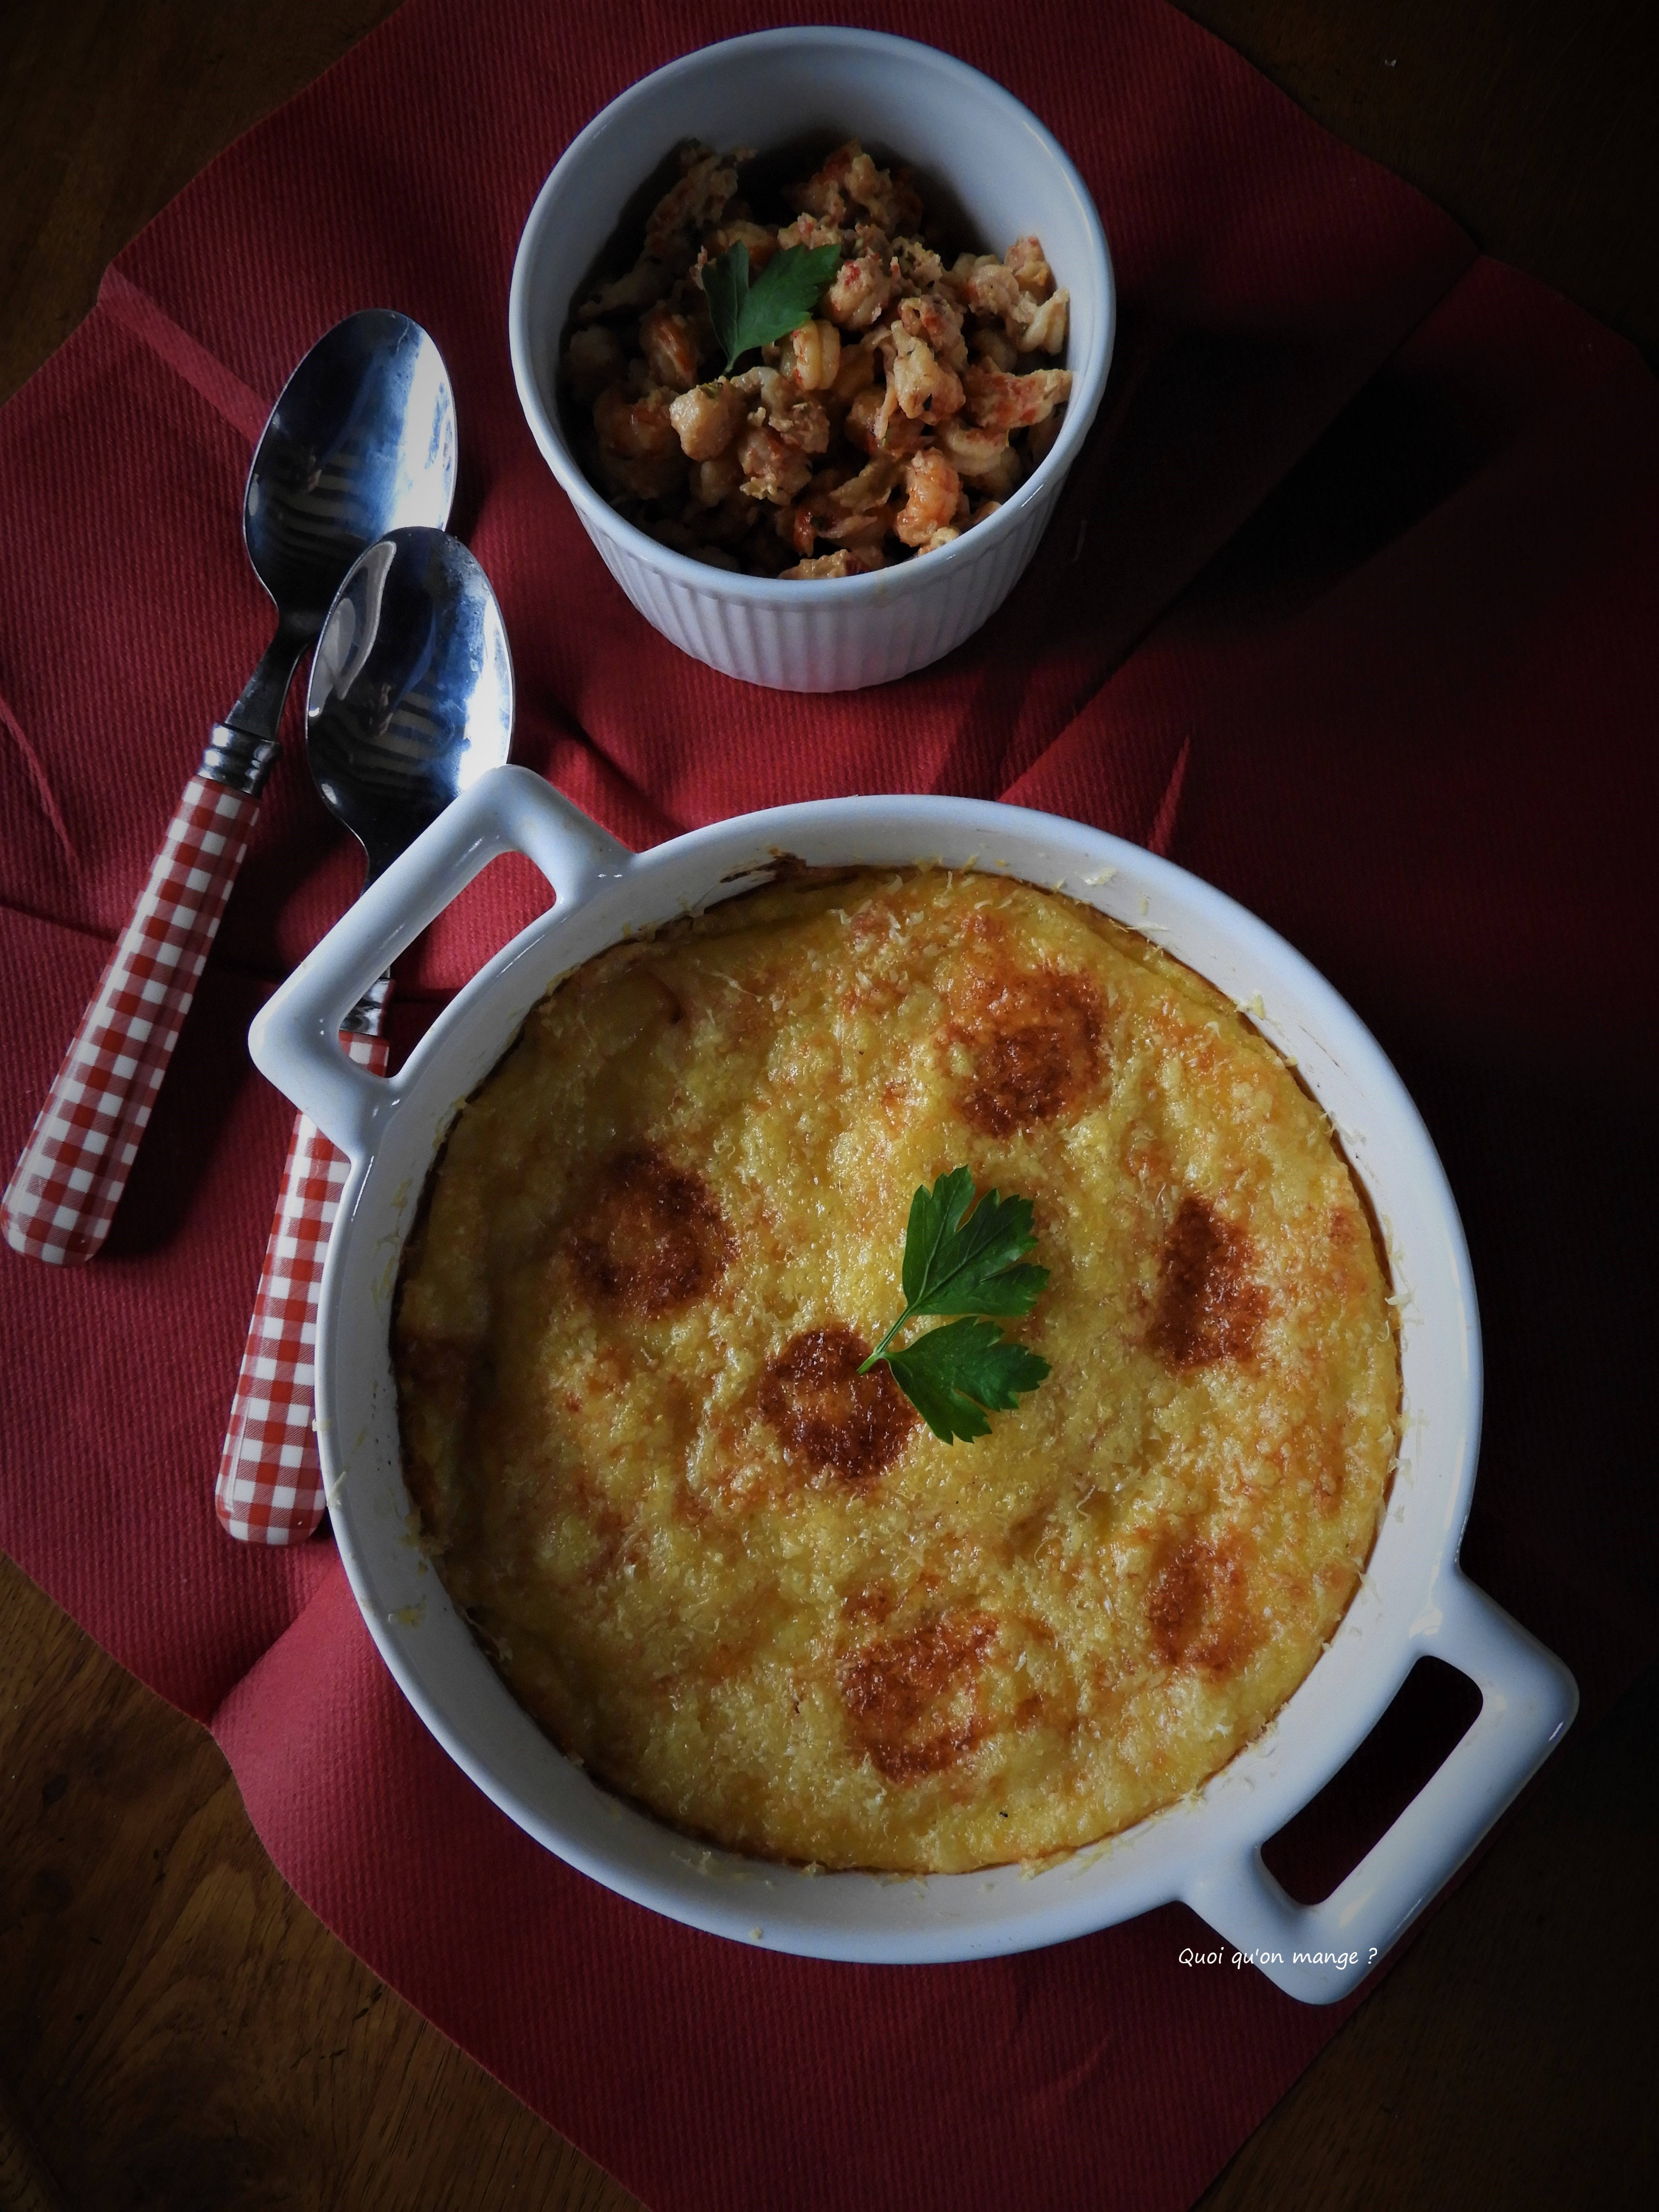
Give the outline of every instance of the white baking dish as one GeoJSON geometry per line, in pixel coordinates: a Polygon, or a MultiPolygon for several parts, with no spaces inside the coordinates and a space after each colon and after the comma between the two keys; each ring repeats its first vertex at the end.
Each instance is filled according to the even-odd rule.
{"type": "Polygon", "coordinates": [[[681,648],[730,676],[787,690],[836,691],[889,681],[942,657],[983,624],[1030,561],[1103,395],[1116,325],[1114,281],[1104,234],[1086,186],[1054,137],[1008,92],[963,62],[927,46],[861,29],[799,26],[728,40],[684,57],[629,87],[572,142],[542,188],[521,235],[509,297],[509,342],[517,391],[536,442],[611,573],[645,618],[681,648]],[[586,477],[567,438],[557,397],[558,346],[573,306],[631,196],[679,142],[692,136],[718,148],[830,147],[854,135],[952,193],[970,236],[1000,254],[1020,235],[1035,232],[1071,299],[1068,353],[1073,391],[1054,449],[991,519],[938,552],[863,577],[787,582],[728,574],[669,550],[622,518],[586,477]]]}
{"type": "Polygon", "coordinates": [[[481,779],[376,883],[263,1011],[250,1039],[255,1061],[350,1158],[320,1297],[317,1397],[322,1464],[341,1555],[372,1636],[414,1709],[477,1785],[531,1836],[613,1890],[700,1929],[784,1950],[841,1960],[896,1962],[979,1957],[1060,1941],[1180,1898],[1291,1995],[1316,2002],[1340,1996],[1394,1943],[1541,1761],[1572,1718],[1577,1693],[1565,1668],[1462,1577],[1455,1558],[1474,1480],[1482,1392],[1479,1327],[1466,1247],[1454,1203],[1426,1132],[1394,1071],[1352,1011],[1293,949],[1219,892],[1145,851],[1074,823],[1018,809],[940,797],[859,799],[805,804],[724,822],[634,857],[532,773],[505,767],[481,779]],[[459,1104],[492,1066],[550,983],[624,934],[740,891],[784,851],[812,864],[937,862],[1006,872],[1074,895],[1146,933],[1225,991],[1297,1064],[1330,1115],[1382,1220],[1401,1302],[1405,1416],[1403,1455],[1369,1571],[1340,1630],[1273,1726],[1200,1792],[1112,1840],[1029,1875],[1018,1868],[921,1879],[804,1872],[696,1845],[611,1796],[562,1755],[511,1698],[409,1537],[388,1338],[398,1261],[430,1165],[459,1104]],[[1259,1849],[1340,1768],[1425,1653],[1460,1668],[1482,1692],[1481,1714],[1431,1780],[1329,1899],[1297,1907],[1264,1868],[1259,1849]],[[397,1076],[377,1079],[346,1058],[336,1034],[348,1006],[490,858],[509,849],[527,854],[555,887],[556,906],[501,952],[451,1005],[397,1076]]]}

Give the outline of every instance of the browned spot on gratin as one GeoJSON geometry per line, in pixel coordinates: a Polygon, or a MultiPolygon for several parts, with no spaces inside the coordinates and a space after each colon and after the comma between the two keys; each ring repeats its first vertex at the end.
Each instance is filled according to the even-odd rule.
{"type": "Polygon", "coordinates": [[[987,1135],[1001,1138],[1075,1109],[1094,1085],[1099,1065],[1102,1018],[1098,993],[1086,977],[1052,969],[1034,973],[1011,969],[988,980],[982,1003],[967,1023],[952,1026],[951,1037],[968,1047],[974,1072],[960,1098],[961,1111],[969,1124],[987,1135]]]}
{"type": "Polygon", "coordinates": [[[736,1249],[728,1228],[701,1174],[673,1165],[653,1147],[645,1146],[620,1154],[603,1171],[596,1194],[571,1232],[570,1251],[577,1277],[596,1300],[644,1318],[655,1318],[704,1295],[717,1283],[736,1249]]]}
{"type": "Polygon", "coordinates": [[[1248,1278],[1249,1240],[1218,1216],[1201,1198],[1185,1196],[1164,1241],[1156,1310],[1148,1340],[1151,1348],[1173,1368],[1188,1369],[1228,1358],[1244,1358],[1252,1351],[1267,1306],[1262,1290],[1248,1278]]]}
{"type": "Polygon", "coordinates": [[[884,1365],[863,1376],[858,1370],[871,1346],[853,1329],[836,1324],[798,1333],[768,1365],[760,1389],[761,1407],[787,1447],[817,1468],[830,1470],[854,1481],[877,1476],[897,1458],[916,1419],[884,1365]]]}
{"type": "Polygon", "coordinates": [[[1149,1589],[1146,1610],[1155,1651],[1166,1662],[1221,1670],[1237,1665],[1251,1639],[1245,1607],[1245,1577],[1238,1559],[1229,1548],[1189,1540],[1167,1555],[1154,1573],[1149,1589]]]}
{"type": "Polygon", "coordinates": [[[955,1614],[866,1645],[842,1662],[840,1670],[841,1695],[854,1736],[879,1771],[890,1781],[912,1782],[939,1773],[973,1747],[984,1733],[974,1692],[985,1655],[997,1638],[997,1621],[987,1613],[955,1614]]]}

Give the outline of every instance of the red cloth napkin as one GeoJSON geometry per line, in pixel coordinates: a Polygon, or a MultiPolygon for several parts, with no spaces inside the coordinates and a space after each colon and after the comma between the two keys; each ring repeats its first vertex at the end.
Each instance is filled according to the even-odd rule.
{"type": "MultiPolygon", "coordinates": [[[[465,465],[458,520],[498,587],[520,674],[518,753],[636,845],[736,810],[848,790],[947,789],[1065,811],[1168,852],[1267,915],[1351,997],[1402,1068],[1441,1146],[1471,1237],[1488,1339],[1487,1433],[1466,1564],[1574,1668],[1594,1711],[1655,1650],[1656,1510],[1639,1392],[1650,1263],[1638,1102],[1654,1070],[1651,940],[1638,903],[1654,807],[1650,711],[1659,672],[1659,397],[1633,351],[1540,287],[1486,260],[1422,198],[1324,135],[1234,56],[1159,0],[1011,11],[963,0],[845,11],[956,51],[1029,101],[1074,155],[1102,211],[1121,285],[1121,335],[1103,416],[1030,574],[998,617],[945,664],[882,691],[819,701],[739,687],[678,655],[624,602],[533,449],[512,392],[504,327],[512,252],[535,190],[572,134],[630,80],[684,50],[793,12],[689,0],[577,14],[526,0],[410,0],[385,29],[208,170],[117,262],[92,318],[0,416],[1,1156],[14,1158],[202,743],[266,642],[270,615],[236,542],[248,449],[285,372],[330,322],[368,303],[403,307],[434,333],[455,377],[465,465]]],[[[617,1901],[529,1844],[437,1752],[378,1666],[328,1540],[266,1555],[225,1541],[210,1489],[290,1116],[246,1065],[243,1031],[259,999],[356,892],[358,866],[311,793],[291,709],[286,756],[105,1258],[58,1273],[0,1251],[7,1359],[0,1540],[112,1653],[218,1734],[272,1856],[324,1918],[442,2027],[656,2207],[1181,2206],[1202,2187],[1338,2024],[1242,1971],[1182,1968],[1200,1925],[1178,1908],[1054,1950],[990,1964],[884,1972],[772,1958],[690,1933],[617,1901]]],[[[1411,1790],[1422,1729],[1281,1838],[1277,1863],[1321,1893],[1411,1790]]],[[[500,863],[428,938],[409,988],[439,997],[542,903],[529,869],[500,863]]]]}

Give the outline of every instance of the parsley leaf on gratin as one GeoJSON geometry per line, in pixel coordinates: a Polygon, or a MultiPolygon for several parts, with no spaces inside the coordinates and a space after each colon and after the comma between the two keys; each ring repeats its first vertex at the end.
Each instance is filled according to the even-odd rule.
{"type": "Polygon", "coordinates": [[[1024,1261],[1036,1245],[1031,1201],[989,1192],[975,1204],[971,1171],[963,1166],[916,1190],[910,1210],[902,1272],[906,1305],[860,1371],[884,1361],[901,1389],[942,1442],[970,1441],[989,1431],[986,1410],[1012,1410],[1020,1394],[1036,1388],[1050,1372],[1048,1362],[1005,1334],[987,1316],[1022,1316],[1030,1311],[1049,1279],[1047,1269],[1024,1261]],[[927,1333],[895,1352],[887,1348],[907,1321],[927,1316],[972,1316],[927,1333]]]}
{"type": "Polygon", "coordinates": [[[748,246],[739,239],[726,253],[705,264],[701,276],[716,339],[726,353],[723,374],[730,374],[740,356],[780,339],[811,319],[814,304],[840,268],[841,248],[833,244],[811,249],[798,246],[779,250],[751,284],[748,246]]]}
{"type": "Polygon", "coordinates": [[[1048,1361],[1008,1337],[988,1319],[964,1318],[923,1334],[907,1347],[883,1356],[895,1380],[936,1436],[948,1443],[957,1438],[969,1442],[988,1432],[990,1423],[985,1410],[1014,1410],[1020,1393],[1035,1389],[1050,1372],[1048,1361]]]}

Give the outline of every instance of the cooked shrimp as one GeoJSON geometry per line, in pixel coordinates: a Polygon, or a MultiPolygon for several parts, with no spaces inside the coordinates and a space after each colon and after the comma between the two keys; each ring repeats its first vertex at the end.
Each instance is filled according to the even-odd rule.
{"type": "Polygon", "coordinates": [[[886,270],[873,254],[866,253],[843,263],[823,301],[826,316],[842,329],[866,330],[885,309],[892,290],[891,280],[886,270]]]}
{"type": "Polygon", "coordinates": [[[679,157],[684,174],[658,203],[646,227],[645,254],[665,261],[677,238],[719,220],[736,189],[738,165],[753,157],[752,149],[740,149],[723,158],[707,147],[693,143],[682,149],[679,157]]]}
{"type": "Polygon", "coordinates": [[[963,479],[975,492],[1004,497],[1022,482],[1025,469],[1020,453],[1011,445],[1008,432],[982,429],[960,416],[939,425],[937,441],[963,479]]]}
{"type": "Polygon", "coordinates": [[[682,448],[689,459],[706,464],[726,453],[744,422],[746,413],[744,398],[722,378],[682,392],[670,405],[669,415],[682,448]]]}
{"type": "Polygon", "coordinates": [[[1039,350],[1054,353],[1063,349],[1066,336],[1068,294],[1053,292],[1052,275],[1035,238],[1018,240],[1013,251],[1036,255],[1036,260],[1024,259],[1018,270],[988,256],[977,257],[971,270],[965,272],[965,294],[969,310],[988,322],[1000,321],[1005,336],[1022,355],[1039,350]]]}
{"type": "Polygon", "coordinates": [[[760,400],[760,409],[750,410],[750,422],[761,421],[791,446],[805,453],[822,453],[829,443],[829,420],[821,402],[801,394],[792,380],[773,368],[761,365],[730,380],[731,389],[748,398],[760,400]]]}
{"type": "Polygon", "coordinates": [[[1036,307],[1015,338],[1016,350],[1023,356],[1038,350],[1054,354],[1063,351],[1067,339],[1069,292],[1061,289],[1036,307]]]}
{"type": "Polygon", "coordinates": [[[808,457],[786,442],[776,432],[763,425],[750,424],[740,436],[735,451],[744,478],[743,490],[747,496],[781,507],[790,505],[809,482],[813,471],[808,457]]]}
{"type": "Polygon", "coordinates": [[[871,572],[885,565],[879,547],[855,548],[839,548],[830,555],[804,560],[781,573],[785,579],[805,580],[845,577],[871,572]]]}
{"type": "Polygon", "coordinates": [[[990,254],[975,257],[972,269],[966,273],[967,306],[974,314],[988,320],[1001,322],[1006,330],[1023,299],[1016,276],[1001,262],[990,254]]]}
{"type": "Polygon", "coordinates": [[[903,328],[913,336],[927,343],[938,359],[958,373],[967,367],[967,350],[963,337],[962,310],[937,286],[921,295],[904,299],[900,304],[899,317],[903,328]]]}
{"type": "Polygon", "coordinates": [[[1031,234],[1016,240],[1005,258],[1006,265],[1014,276],[1020,289],[1039,302],[1048,301],[1054,290],[1054,275],[1044,256],[1040,240],[1031,234]]]}
{"type": "Polygon", "coordinates": [[[963,479],[974,480],[996,471],[1008,448],[1008,433],[981,428],[959,415],[944,422],[938,427],[938,443],[963,479]]]}
{"type": "Polygon", "coordinates": [[[779,517],[779,528],[782,531],[787,516],[789,540],[796,552],[804,557],[812,554],[817,532],[816,517],[810,507],[804,503],[784,510],[779,517]]]}
{"type": "Polygon", "coordinates": [[[839,248],[844,244],[843,232],[836,226],[821,221],[809,213],[804,213],[775,233],[775,251],[799,246],[811,249],[833,245],[839,248]]]}
{"type": "Polygon", "coordinates": [[[921,217],[921,201],[902,170],[896,176],[878,167],[854,142],[853,149],[854,157],[847,171],[847,185],[852,198],[866,210],[872,220],[890,234],[914,230],[921,217]]]}
{"type": "Polygon", "coordinates": [[[867,463],[865,468],[835,489],[829,495],[829,505],[844,515],[863,511],[883,502],[902,473],[899,462],[886,453],[878,453],[867,463]]]}
{"type": "Polygon", "coordinates": [[[925,434],[924,423],[909,420],[901,410],[889,410],[886,393],[878,386],[872,386],[855,395],[848,413],[843,430],[849,442],[868,455],[881,452],[899,458],[920,447],[925,434]]]}
{"type": "Polygon", "coordinates": [[[946,284],[945,274],[939,255],[918,239],[901,236],[894,240],[890,247],[878,248],[874,243],[875,234],[871,234],[872,242],[867,250],[885,252],[890,275],[906,293],[921,296],[946,284]]]}
{"type": "Polygon", "coordinates": [[[860,152],[857,141],[850,141],[834,149],[805,183],[793,187],[787,197],[799,210],[838,227],[847,224],[850,201],[848,178],[854,159],[860,152]]]}
{"type": "Polygon", "coordinates": [[[1073,374],[1069,370],[1038,370],[1022,375],[1009,375],[987,365],[971,364],[964,378],[969,416],[981,428],[1007,430],[1038,422],[1069,398],[1073,374]]]}
{"type": "Polygon", "coordinates": [[[818,525],[817,534],[831,544],[853,547],[879,544],[893,525],[897,510],[896,502],[885,502],[863,511],[836,518],[827,518],[818,525]]]}
{"type": "Polygon", "coordinates": [[[902,325],[891,331],[892,354],[889,363],[887,386],[889,410],[896,404],[914,422],[926,415],[931,422],[960,412],[963,404],[965,388],[953,369],[938,359],[930,345],[902,325]]]}
{"type": "MultiPolygon", "coordinates": [[[[816,534],[829,521],[834,519],[836,512],[830,501],[847,477],[848,471],[836,465],[817,471],[799,497],[798,508],[791,513],[790,531],[801,553],[810,553],[812,549],[806,534],[816,534]]],[[[778,527],[783,528],[783,518],[780,515],[778,527]]]]}
{"type": "Polygon", "coordinates": [[[905,465],[904,482],[908,495],[906,504],[895,519],[894,532],[902,543],[918,549],[941,527],[953,523],[961,494],[961,483],[956,470],[942,453],[930,447],[915,454],[905,465]]]}
{"type": "Polygon", "coordinates": [[[654,459],[680,455],[680,447],[670,409],[675,395],[667,390],[653,389],[637,398],[623,385],[613,385],[602,392],[593,407],[593,419],[602,447],[610,453],[629,458],[654,459]]]}
{"type": "Polygon", "coordinates": [[[720,258],[738,242],[744,243],[748,252],[751,274],[757,276],[779,249],[778,234],[763,226],[747,220],[730,220],[719,224],[708,236],[703,251],[707,258],[720,258]]]}
{"type": "Polygon", "coordinates": [[[697,339],[689,319],[660,303],[650,308],[640,321],[640,341],[653,383],[684,393],[697,382],[699,364],[697,339]]]}
{"type": "Polygon", "coordinates": [[[804,393],[834,388],[839,371],[842,346],[840,332],[834,324],[823,319],[806,322],[787,335],[783,343],[788,357],[784,372],[789,380],[804,393]]]}

